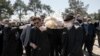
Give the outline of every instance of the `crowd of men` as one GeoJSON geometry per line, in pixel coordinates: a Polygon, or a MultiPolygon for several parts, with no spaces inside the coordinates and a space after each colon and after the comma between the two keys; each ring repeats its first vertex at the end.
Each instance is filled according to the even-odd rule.
{"type": "Polygon", "coordinates": [[[20,23],[14,22],[7,20],[0,21],[0,56],[22,56],[23,54],[23,50],[25,50],[26,56],[84,56],[83,50],[88,52],[89,54],[89,56],[93,56],[92,53],[94,43],[96,35],[97,33],[99,46],[100,48],[100,21],[93,23],[90,17],[86,17],[82,19],[79,18],[79,16],[75,17],[75,16],[71,14],[67,14],[69,15],[66,15],[63,21],[65,22],[58,21],[56,18],[52,17],[47,17],[43,16],[43,15],[39,17],[35,17],[35,16],[30,17],[30,23],[26,24],[22,24],[20,23]]]}

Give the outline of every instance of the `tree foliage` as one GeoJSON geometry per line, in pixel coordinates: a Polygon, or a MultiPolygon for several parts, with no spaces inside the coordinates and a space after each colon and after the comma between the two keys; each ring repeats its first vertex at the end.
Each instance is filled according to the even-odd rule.
{"type": "Polygon", "coordinates": [[[43,8],[43,10],[45,10],[49,16],[51,15],[49,14],[54,12],[49,5],[45,5],[44,3],[43,8]]]}
{"type": "Polygon", "coordinates": [[[84,16],[88,14],[87,11],[87,9],[89,5],[87,5],[85,6],[83,2],[79,0],[69,0],[69,8],[66,8],[64,13],[66,14],[69,13],[74,13],[75,15],[79,14],[84,16]]]}
{"type": "Polygon", "coordinates": [[[4,0],[1,0],[0,3],[0,19],[3,19],[8,18],[9,19],[11,15],[12,15],[14,10],[13,11],[13,6],[11,4],[9,0],[8,1],[4,0]]]}
{"type": "Polygon", "coordinates": [[[38,0],[29,0],[29,10],[35,13],[34,14],[36,17],[37,13],[41,12],[41,2],[38,0]]]}
{"type": "Polygon", "coordinates": [[[27,13],[27,7],[25,3],[21,0],[16,0],[16,1],[13,6],[15,14],[19,14],[18,15],[21,22],[21,19],[23,16],[24,15],[28,14],[27,13]]]}
{"type": "Polygon", "coordinates": [[[100,20],[100,8],[98,11],[98,20],[100,20]]]}
{"type": "Polygon", "coordinates": [[[89,5],[87,5],[85,6],[83,2],[79,0],[69,0],[69,4],[70,8],[69,9],[73,11],[75,14],[79,14],[83,15],[87,13],[88,12],[86,12],[89,5]]]}
{"type": "Polygon", "coordinates": [[[42,4],[40,0],[29,0],[29,10],[33,12],[34,12],[35,17],[37,14],[42,14],[44,10],[48,15],[51,15],[49,14],[53,12],[53,11],[49,5],[42,4]]]}
{"type": "Polygon", "coordinates": [[[100,8],[97,13],[93,13],[89,15],[95,20],[100,20],[100,8]]]}
{"type": "Polygon", "coordinates": [[[44,14],[44,10],[45,12],[45,14],[50,15],[50,13],[54,12],[49,5],[43,4],[42,4],[40,0],[29,0],[29,2],[27,6],[24,2],[25,1],[20,0],[16,0],[14,4],[11,4],[10,0],[0,0],[0,19],[10,18],[12,14],[13,15],[18,15],[18,16],[20,20],[21,22],[21,20],[23,16],[23,15],[27,15],[28,13],[28,11],[32,11],[36,17],[36,15],[39,15],[44,14]]]}

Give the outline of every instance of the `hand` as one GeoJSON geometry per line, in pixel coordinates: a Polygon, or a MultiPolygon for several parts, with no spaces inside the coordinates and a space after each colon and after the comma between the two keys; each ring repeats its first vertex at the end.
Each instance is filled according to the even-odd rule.
{"type": "Polygon", "coordinates": [[[2,30],[0,30],[0,34],[2,34],[2,30]]]}
{"type": "Polygon", "coordinates": [[[34,43],[30,43],[30,46],[34,49],[38,48],[37,47],[34,43]]]}

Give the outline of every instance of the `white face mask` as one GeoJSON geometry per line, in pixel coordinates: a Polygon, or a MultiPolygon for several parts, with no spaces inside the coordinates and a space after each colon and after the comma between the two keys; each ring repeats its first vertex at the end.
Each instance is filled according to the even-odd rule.
{"type": "Polygon", "coordinates": [[[88,23],[92,23],[90,20],[88,23]]]}
{"type": "Polygon", "coordinates": [[[84,22],[84,24],[88,24],[88,22],[84,22]]]}
{"type": "Polygon", "coordinates": [[[9,27],[9,25],[7,24],[5,24],[5,27],[9,27]]]}

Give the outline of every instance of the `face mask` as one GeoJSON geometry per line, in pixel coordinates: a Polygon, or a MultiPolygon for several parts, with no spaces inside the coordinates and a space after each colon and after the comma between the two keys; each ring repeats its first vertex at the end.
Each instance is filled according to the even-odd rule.
{"type": "Polygon", "coordinates": [[[90,20],[88,23],[92,23],[90,20]]]}
{"type": "Polygon", "coordinates": [[[5,24],[5,27],[9,27],[9,25],[7,24],[5,24]]]}
{"type": "Polygon", "coordinates": [[[86,22],[84,22],[84,24],[89,24],[86,22]]]}

